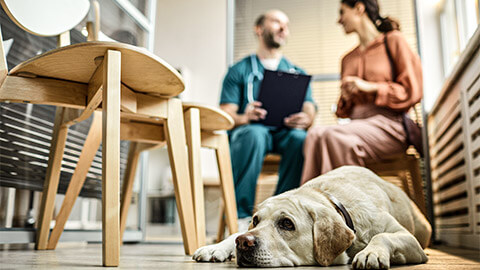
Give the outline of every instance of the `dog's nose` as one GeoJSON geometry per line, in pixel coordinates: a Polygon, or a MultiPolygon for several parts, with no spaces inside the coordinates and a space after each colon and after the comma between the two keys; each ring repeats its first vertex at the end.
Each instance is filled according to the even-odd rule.
{"type": "Polygon", "coordinates": [[[255,248],[256,244],[256,237],[249,233],[244,233],[236,238],[236,241],[235,239],[237,249],[245,251],[251,249],[255,248]]]}

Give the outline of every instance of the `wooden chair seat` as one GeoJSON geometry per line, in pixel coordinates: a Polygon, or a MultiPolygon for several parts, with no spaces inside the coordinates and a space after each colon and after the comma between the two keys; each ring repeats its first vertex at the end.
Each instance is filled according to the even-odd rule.
{"type": "Polygon", "coordinates": [[[233,119],[227,113],[220,109],[216,107],[203,104],[196,103],[190,102],[183,102],[182,107],[183,105],[184,111],[186,111],[191,108],[195,108],[199,110],[200,114],[200,127],[202,131],[212,131],[229,130],[233,128],[234,124],[233,119]]]}
{"type": "Polygon", "coordinates": [[[425,216],[427,216],[426,206],[423,185],[423,181],[421,175],[418,155],[409,149],[407,152],[399,154],[392,155],[384,158],[380,161],[373,161],[367,162],[366,167],[370,169],[381,177],[394,176],[400,178],[402,182],[402,188],[415,203],[425,216]]]}
{"type": "Polygon", "coordinates": [[[123,84],[133,91],[171,97],[176,96],[184,90],[184,84],[177,71],[172,68],[164,61],[145,49],[126,44],[107,42],[87,42],[61,47],[37,56],[16,66],[10,71],[9,75],[36,76],[57,79],[86,84],[90,82],[92,75],[97,68],[98,60],[103,58],[107,50],[113,50],[121,52],[121,80],[123,84]]]}

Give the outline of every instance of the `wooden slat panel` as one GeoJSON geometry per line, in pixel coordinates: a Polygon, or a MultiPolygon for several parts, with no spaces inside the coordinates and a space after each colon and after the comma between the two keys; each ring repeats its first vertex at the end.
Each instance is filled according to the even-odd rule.
{"type": "Polygon", "coordinates": [[[469,104],[471,103],[473,104],[469,106],[470,116],[480,111],[480,99],[477,95],[479,94],[480,90],[480,79],[477,79],[475,83],[472,87],[469,92],[470,95],[470,93],[475,97],[477,98],[470,100],[469,99],[469,104]]]}
{"type": "Polygon", "coordinates": [[[463,182],[459,184],[451,187],[448,189],[443,191],[439,191],[434,194],[434,203],[437,204],[441,201],[443,200],[459,194],[467,191],[467,186],[466,182],[463,182]]]}
{"type": "Polygon", "coordinates": [[[438,163],[442,161],[463,145],[464,141],[463,137],[461,134],[454,137],[453,141],[449,142],[445,148],[441,149],[441,150],[440,154],[436,155],[437,154],[432,154],[432,169],[436,168],[438,163]]]}
{"type": "Polygon", "coordinates": [[[480,150],[480,136],[475,139],[475,140],[470,142],[470,146],[471,152],[475,152],[479,150],[480,150]]]}
{"type": "Polygon", "coordinates": [[[464,216],[460,216],[445,218],[437,218],[435,222],[437,226],[438,225],[450,225],[463,224],[467,224],[471,221],[470,220],[468,215],[462,215],[464,216]]]}
{"type": "Polygon", "coordinates": [[[439,135],[440,137],[458,116],[460,114],[459,101],[460,96],[456,95],[454,100],[454,96],[450,97],[445,104],[446,108],[444,110],[438,111],[438,114],[433,116],[433,126],[430,130],[430,134],[434,135],[433,139],[437,142],[439,135]],[[447,105],[452,107],[450,109],[447,105]]]}
{"type": "Polygon", "coordinates": [[[450,169],[457,164],[463,160],[464,160],[464,152],[462,151],[460,151],[458,152],[450,158],[444,163],[438,166],[439,167],[435,169],[438,170],[439,175],[443,174],[446,171],[450,169]]]}
{"type": "Polygon", "coordinates": [[[430,147],[434,163],[445,162],[433,168],[432,175],[437,229],[437,238],[450,244],[480,248],[480,225],[480,216],[478,212],[480,197],[478,188],[480,180],[479,172],[480,166],[480,156],[476,156],[480,148],[480,138],[476,138],[480,130],[480,83],[479,79],[480,73],[480,55],[479,51],[480,41],[480,36],[478,32],[470,40],[453,73],[447,80],[429,118],[429,127],[432,131],[428,137],[432,139],[430,147]],[[437,113],[446,115],[446,103],[452,104],[458,102],[456,110],[462,112],[456,128],[460,127],[457,139],[450,141],[445,138],[439,146],[439,136],[446,136],[448,132],[444,134],[439,126],[448,127],[447,123],[442,123],[440,119],[446,119],[454,116],[438,117],[437,113]],[[448,153],[458,148],[458,138],[463,140],[463,149],[454,155],[448,157],[448,153]],[[454,165],[464,163],[461,167],[454,165]],[[452,99],[452,95],[460,98],[452,99]]]}
{"type": "Polygon", "coordinates": [[[443,234],[451,234],[453,233],[458,235],[460,233],[471,233],[472,230],[468,227],[462,227],[460,228],[454,228],[442,229],[438,228],[437,231],[437,232],[439,236],[443,234]]]}
{"type": "Polygon", "coordinates": [[[432,173],[432,177],[434,181],[433,186],[433,190],[434,192],[438,191],[439,187],[440,187],[452,181],[453,180],[463,176],[465,177],[466,168],[465,165],[461,165],[444,175],[439,179],[438,176],[438,171],[434,170],[432,173]]]}
{"type": "Polygon", "coordinates": [[[437,141],[434,140],[430,142],[430,147],[431,159],[436,159],[437,155],[443,151],[444,149],[451,141],[457,139],[454,137],[460,137],[463,143],[463,135],[461,134],[462,130],[462,125],[460,121],[456,121],[446,133],[437,141]]]}
{"type": "MultiPolygon", "coordinates": [[[[471,61],[468,68],[465,71],[462,76],[462,85],[464,85],[466,90],[467,89],[471,89],[471,88],[475,89],[476,88],[472,86],[478,78],[479,75],[478,68],[480,65],[480,53],[478,51],[471,61]]],[[[472,97],[478,92],[474,91],[469,91],[467,92],[468,100],[472,100],[472,97]]]]}
{"type": "Polygon", "coordinates": [[[449,140],[462,128],[461,121],[460,119],[455,122],[454,122],[457,118],[459,114],[459,110],[457,110],[451,114],[445,122],[443,122],[443,128],[437,133],[432,133],[430,134],[434,136],[430,136],[432,146],[432,150],[435,154],[440,148],[444,147],[445,143],[449,140]],[[451,127],[448,129],[446,128],[451,127]]]}
{"type": "Polygon", "coordinates": [[[471,165],[472,170],[475,170],[479,168],[480,166],[480,155],[478,156],[472,160],[472,167],[471,165]]]}
{"type": "Polygon", "coordinates": [[[448,212],[462,209],[463,208],[468,208],[469,204],[469,202],[468,198],[463,198],[465,199],[462,199],[454,201],[444,204],[440,205],[436,205],[434,208],[435,212],[436,215],[440,215],[445,213],[448,212]]]}
{"type": "Polygon", "coordinates": [[[478,118],[477,118],[469,125],[469,129],[468,134],[472,134],[479,130],[480,128],[480,117],[478,118]]]}
{"type": "MultiPolygon", "coordinates": [[[[473,188],[476,189],[480,188],[480,175],[476,175],[475,177],[474,175],[473,182],[473,186],[474,184],[473,188]]],[[[476,194],[479,196],[480,196],[480,193],[476,194]]]]}

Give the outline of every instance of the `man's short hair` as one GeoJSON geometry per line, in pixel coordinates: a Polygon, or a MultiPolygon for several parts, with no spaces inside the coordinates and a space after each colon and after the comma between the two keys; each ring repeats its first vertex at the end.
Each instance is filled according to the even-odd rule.
{"type": "Polygon", "coordinates": [[[266,18],[266,15],[265,14],[261,14],[256,20],[255,22],[255,26],[258,27],[263,25],[266,18]]]}

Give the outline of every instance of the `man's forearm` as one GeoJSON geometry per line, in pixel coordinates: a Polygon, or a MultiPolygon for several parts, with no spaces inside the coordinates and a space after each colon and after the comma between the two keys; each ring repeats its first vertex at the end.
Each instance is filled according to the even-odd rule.
{"type": "Polygon", "coordinates": [[[233,115],[229,113],[232,117],[234,121],[235,125],[235,127],[247,124],[249,123],[249,121],[246,115],[247,114],[240,114],[234,113],[233,115]]]}
{"type": "Polygon", "coordinates": [[[246,114],[239,114],[237,113],[238,109],[238,106],[234,104],[223,104],[219,106],[221,107],[220,108],[227,113],[233,118],[235,127],[243,125],[250,123],[246,114]]]}

